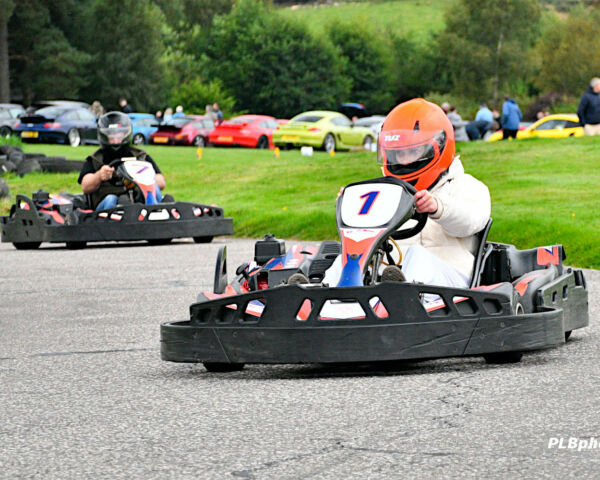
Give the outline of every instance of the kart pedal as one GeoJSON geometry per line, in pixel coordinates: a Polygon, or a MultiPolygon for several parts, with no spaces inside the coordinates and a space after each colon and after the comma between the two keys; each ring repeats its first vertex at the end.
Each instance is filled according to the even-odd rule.
{"type": "Polygon", "coordinates": [[[390,265],[385,268],[382,273],[381,278],[381,282],[389,281],[396,282],[406,282],[406,278],[402,271],[399,267],[394,265],[390,265]]]}

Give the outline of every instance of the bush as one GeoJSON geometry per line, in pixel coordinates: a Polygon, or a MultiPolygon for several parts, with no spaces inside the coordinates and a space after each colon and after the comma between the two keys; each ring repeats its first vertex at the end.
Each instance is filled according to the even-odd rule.
{"type": "Polygon", "coordinates": [[[172,105],[183,105],[186,113],[193,114],[205,114],[205,105],[211,105],[215,102],[218,102],[221,109],[226,117],[233,113],[235,99],[225,92],[219,80],[208,82],[201,79],[195,79],[178,86],[173,89],[170,96],[170,101],[172,105]]]}

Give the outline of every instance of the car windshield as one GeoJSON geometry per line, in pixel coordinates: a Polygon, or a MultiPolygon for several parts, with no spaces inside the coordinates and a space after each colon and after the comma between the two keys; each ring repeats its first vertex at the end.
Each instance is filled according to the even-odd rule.
{"type": "Polygon", "coordinates": [[[300,115],[294,118],[289,122],[291,123],[314,123],[319,121],[324,118],[323,116],[310,114],[305,114],[307,115],[300,115]]]}
{"type": "Polygon", "coordinates": [[[165,123],[165,125],[174,126],[178,128],[182,127],[191,121],[193,121],[191,119],[187,118],[179,117],[181,118],[176,118],[172,119],[165,123]]]}
{"type": "Polygon", "coordinates": [[[228,123],[235,124],[250,123],[254,120],[252,118],[246,117],[237,117],[235,118],[230,120],[228,123]]]}
{"type": "Polygon", "coordinates": [[[52,106],[48,106],[50,107],[45,107],[38,110],[33,113],[36,115],[40,115],[49,118],[55,118],[63,114],[67,111],[69,110],[69,109],[52,106]]]}

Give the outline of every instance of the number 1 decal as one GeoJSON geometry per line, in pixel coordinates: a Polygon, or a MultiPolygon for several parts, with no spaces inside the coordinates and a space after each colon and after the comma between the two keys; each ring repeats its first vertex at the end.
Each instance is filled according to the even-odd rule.
{"type": "Polygon", "coordinates": [[[359,215],[364,215],[368,214],[374,202],[378,195],[379,195],[380,191],[372,191],[360,196],[361,200],[362,198],[366,198],[359,212],[359,215]]]}

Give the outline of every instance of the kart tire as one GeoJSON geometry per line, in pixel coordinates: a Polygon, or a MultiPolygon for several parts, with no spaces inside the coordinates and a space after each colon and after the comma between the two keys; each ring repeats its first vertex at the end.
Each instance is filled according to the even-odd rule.
{"type": "Polygon", "coordinates": [[[8,183],[2,178],[0,178],[0,198],[8,197],[10,196],[10,192],[8,183]]]}
{"type": "Polygon", "coordinates": [[[143,134],[141,133],[137,133],[133,138],[132,143],[135,145],[141,145],[146,144],[146,140],[143,134]]]}
{"type": "Polygon", "coordinates": [[[325,137],[323,142],[322,147],[325,152],[330,153],[336,149],[336,143],[335,138],[332,133],[328,133],[325,137]]]}
{"type": "Polygon", "coordinates": [[[72,128],[68,131],[67,136],[67,140],[69,144],[73,147],[78,147],[81,143],[81,136],[77,128],[72,128]]]}
{"type": "Polygon", "coordinates": [[[55,156],[51,157],[47,157],[38,159],[43,172],[57,173],[61,173],[80,172],[84,162],[75,160],[68,160],[64,157],[60,156],[55,156]]]}
{"type": "Polygon", "coordinates": [[[5,155],[10,156],[10,153],[14,151],[18,151],[22,153],[22,151],[20,147],[9,145],[0,145],[0,155],[5,155]]]}
{"type": "Polygon", "coordinates": [[[203,137],[199,135],[193,139],[193,145],[197,147],[205,147],[205,142],[204,137],[203,137]]]}
{"type": "Polygon", "coordinates": [[[569,339],[572,333],[572,330],[565,332],[565,341],[566,343],[569,339]]]}
{"type": "Polygon", "coordinates": [[[507,364],[516,363],[520,362],[523,356],[523,352],[498,352],[484,355],[485,362],[489,364],[507,364]]]}
{"type": "Polygon", "coordinates": [[[1,128],[0,126],[0,137],[7,138],[9,138],[12,134],[13,133],[10,127],[6,126],[2,126],[1,128]]]}
{"type": "Polygon", "coordinates": [[[257,143],[256,148],[260,149],[264,149],[269,148],[269,142],[267,137],[263,135],[259,138],[257,143]]]}
{"type": "Polygon", "coordinates": [[[36,171],[42,171],[40,164],[37,160],[30,158],[24,159],[17,165],[17,174],[21,177],[29,173],[36,171]]]}
{"type": "Polygon", "coordinates": [[[364,140],[363,143],[363,148],[368,151],[371,151],[372,146],[374,142],[374,139],[369,135],[367,135],[364,140]]]}
{"type": "Polygon", "coordinates": [[[85,248],[87,244],[87,242],[83,241],[72,241],[70,242],[66,242],[66,248],[70,250],[76,250],[85,248]]]}
{"type": "Polygon", "coordinates": [[[18,250],[31,250],[39,248],[41,244],[41,242],[13,242],[13,246],[18,250]]]}
{"type": "Polygon", "coordinates": [[[213,241],[214,236],[196,236],[198,237],[193,237],[194,242],[197,243],[209,243],[213,241]]]}
{"type": "Polygon", "coordinates": [[[169,244],[172,240],[172,238],[164,238],[162,239],[153,239],[147,240],[148,244],[154,246],[165,245],[169,244]]]}
{"type": "Polygon", "coordinates": [[[6,156],[1,156],[5,159],[0,159],[0,176],[8,172],[14,172],[17,170],[16,165],[12,162],[8,160],[6,160],[6,156]]]}
{"type": "Polygon", "coordinates": [[[21,163],[22,162],[23,162],[25,157],[23,153],[20,149],[14,148],[7,153],[7,157],[9,161],[10,161],[18,168],[21,163]]]}
{"type": "Polygon", "coordinates": [[[244,368],[245,364],[241,363],[220,363],[205,362],[203,365],[207,371],[217,373],[224,373],[229,372],[240,371],[244,368]]]}

